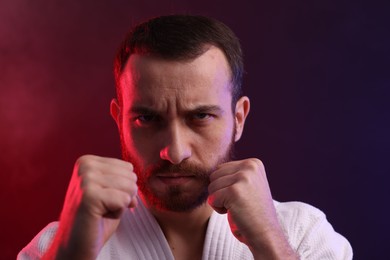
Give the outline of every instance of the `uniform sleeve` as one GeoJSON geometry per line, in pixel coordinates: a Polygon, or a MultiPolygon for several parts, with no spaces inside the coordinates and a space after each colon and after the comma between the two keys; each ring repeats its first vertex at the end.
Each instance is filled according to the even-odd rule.
{"type": "Polygon", "coordinates": [[[327,220],[325,215],[322,211],[307,204],[299,202],[288,202],[286,203],[276,203],[275,205],[277,209],[279,220],[289,240],[290,244],[300,257],[301,260],[309,259],[314,260],[318,259],[325,260],[348,260],[352,259],[353,255],[351,246],[348,240],[334,230],[332,226],[327,220]]]}
{"type": "Polygon", "coordinates": [[[41,259],[46,251],[49,247],[53,239],[58,227],[58,222],[52,222],[36,235],[30,243],[21,250],[17,256],[17,260],[24,260],[41,259]]]}

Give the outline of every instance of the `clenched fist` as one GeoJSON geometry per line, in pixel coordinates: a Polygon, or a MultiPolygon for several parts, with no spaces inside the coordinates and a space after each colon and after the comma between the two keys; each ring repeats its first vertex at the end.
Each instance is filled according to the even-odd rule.
{"type": "Polygon", "coordinates": [[[247,159],[245,160],[228,162],[220,165],[210,176],[210,184],[208,189],[210,194],[208,202],[216,211],[222,214],[227,212],[229,222],[232,232],[238,240],[248,245],[255,257],[262,259],[295,259],[295,255],[288,243],[278,221],[276,212],[263,165],[261,161],[257,159],[247,159]]]}
{"type": "Polygon", "coordinates": [[[134,207],[136,202],[135,197],[137,193],[137,178],[130,163],[118,159],[110,158],[106,158],[90,155],[86,155],[79,158],[76,162],[71,180],[68,189],[62,212],[58,231],[51,247],[45,257],[49,259],[95,259],[103,245],[110,237],[118,226],[122,212],[128,207],[134,207]]]}

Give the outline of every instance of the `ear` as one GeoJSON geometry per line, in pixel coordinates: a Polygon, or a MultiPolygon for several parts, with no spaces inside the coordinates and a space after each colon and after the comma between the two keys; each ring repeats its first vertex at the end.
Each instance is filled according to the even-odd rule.
{"type": "Polygon", "coordinates": [[[120,121],[121,115],[121,109],[118,100],[115,98],[114,97],[111,101],[110,106],[110,112],[112,117],[116,123],[119,129],[120,129],[121,119],[120,121]]]}
{"type": "Polygon", "coordinates": [[[250,109],[250,101],[248,97],[244,96],[237,101],[235,111],[235,124],[236,128],[235,139],[236,142],[241,138],[243,131],[246,118],[249,113],[250,109]]]}

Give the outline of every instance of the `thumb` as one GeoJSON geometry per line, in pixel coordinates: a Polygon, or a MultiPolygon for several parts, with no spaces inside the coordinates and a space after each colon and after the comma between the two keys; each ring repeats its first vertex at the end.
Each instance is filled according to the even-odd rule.
{"type": "Polygon", "coordinates": [[[213,205],[213,198],[212,200],[210,196],[208,199],[208,203],[214,210],[220,214],[225,214],[227,213],[227,209],[223,207],[220,207],[213,205]]]}

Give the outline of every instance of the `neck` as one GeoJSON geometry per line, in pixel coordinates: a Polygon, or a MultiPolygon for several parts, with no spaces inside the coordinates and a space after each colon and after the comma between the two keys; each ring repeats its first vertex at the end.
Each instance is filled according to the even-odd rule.
{"type": "Polygon", "coordinates": [[[171,230],[178,233],[182,232],[188,234],[187,232],[193,231],[197,231],[202,230],[207,227],[208,221],[212,213],[212,209],[209,205],[205,203],[199,207],[189,212],[179,212],[163,211],[155,209],[151,209],[152,214],[154,215],[164,232],[171,230]]]}
{"type": "Polygon", "coordinates": [[[160,226],[168,242],[170,243],[178,238],[181,240],[187,240],[193,243],[196,241],[203,247],[203,244],[207,228],[208,222],[213,210],[209,204],[207,203],[202,204],[201,206],[191,211],[187,212],[175,212],[164,210],[159,209],[154,207],[147,202],[144,198],[142,198],[145,205],[156,219],[160,226]]]}

